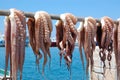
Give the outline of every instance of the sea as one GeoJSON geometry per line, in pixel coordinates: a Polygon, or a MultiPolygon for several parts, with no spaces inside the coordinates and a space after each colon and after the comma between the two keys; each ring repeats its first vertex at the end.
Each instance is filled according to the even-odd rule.
{"type": "MultiPolygon", "coordinates": [[[[57,47],[52,47],[50,48],[51,56],[51,65],[49,69],[49,60],[46,65],[45,70],[44,76],[42,75],[42,71],[43,57],[40,61],[40,65],[39,63],[40,68],[40,72],[36,66],[35,60],[35,56],[31,48],[32,47],[26,47],[25,52],[25,61],[23,67],[23,80],[86,80],[86,74],[84,69],[83,68],[80,57],[79,48],[77,47],[76,46],[73,53],[73,57],[71,67],[71,75],[70,72],[67,68],[66,63],[65,65],[65,61],[66,60],[62,59],[61,67],[60,65],[60,61],[59,50],[57,47]]],[[[5,47],[0,47],[0,69],[4,69],[5,65],[5,47]]],[[[10,66],[9,65],[8,71],[10,70],[10,66]]],[[[19,79],[19,76],[18,77],[19,79]]]]}

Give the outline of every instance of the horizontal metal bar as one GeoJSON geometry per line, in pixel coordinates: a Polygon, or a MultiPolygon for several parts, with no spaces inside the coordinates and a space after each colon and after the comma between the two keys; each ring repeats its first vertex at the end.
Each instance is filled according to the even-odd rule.
{"type": "MultiPolygon", "coordinates": [[[[8,10],[0,10],[0,16],[9,16],[10,15],[10,11],[8,10]]],[[[51,14],[50,13],[51,18],[55,20],[60,20],[60,16],[59,15],[51,14]]],[[[28,17],[32,17],[30,18],[34,17],[34,13],[30,12],[24,12],[25,16],[28,17]]],[[[78,21],[84,21],[84,19],[85,18],[77,17],[78,21]]],[[[101,20],[97,19],[95,20],[98,22],[101,20]]],[[[118,21],[113,21],[117,24],[118,24],[118,21]]]]}

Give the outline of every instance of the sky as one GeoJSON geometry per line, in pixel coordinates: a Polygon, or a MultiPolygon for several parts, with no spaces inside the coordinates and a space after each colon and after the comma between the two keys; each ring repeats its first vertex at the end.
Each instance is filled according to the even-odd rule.
{"type": "MultiPolygon", "coordinates": [[[[99,19],[104,16],[108,16],[112,18],[113,20],[117,20],[120,16],[120,0],[0,0],[0,10],[9,10],[11,8],[15,8],[19,10],[21,10],[25,12],[33,12],[35,13],[37,11],[45,11],[49,13],[50,14],[54,14],[58,15],[68,12],[66,13],[71,13],[76,16],[82,17],[86,17],[91,16],[94,18],[98,18],[99,19]]],[[[0,32],[3,33],[4,33],[4,16],[0,16],[0,32]]],[[[56,20],[52,20],[53,22],[53,26],[52,37],[55,37],[56,32],[55,25],[56,20]]],[[[76,29],[79,25],[77,26],[76,24],[76,29]]],[[[79,24],[79,23],[80,22],[76,23],[79,24]]]]}

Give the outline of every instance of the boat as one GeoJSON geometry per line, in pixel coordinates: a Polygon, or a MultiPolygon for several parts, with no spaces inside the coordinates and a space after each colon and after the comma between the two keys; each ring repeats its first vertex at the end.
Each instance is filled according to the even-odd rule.
{"type": "MultiPolygon", "coordinates": [[[[0,34],[0,47],[5,47],[5,35],[4,34],[0,34]]],[[[29,46],[29,39],[28,34],[26,37],[25,46],[29,46]]]]}
{"type": "MultiPolygon", "coordinates": [[[[52,44],[51,42],[51,47],[57,47],[56,43],[56,39],[57,38],[53,37],[51,39],[52,44]]],[[[75,46],[78,47],[78,41],[76,39],[75,46]]]]}
{"type": "Polygon", "coordinates": [[[51,47],[56,47],[57,46],[56,43],[56,38],[54,37],[52,38],[51,39],[51,47]]]}
{"type": "Polygon", "coordinates": [[[1,34],[0,37],[0,47],[4,47],[5,45],[4,34],[1,34]]]}
{"type": "MultiPolygon", "coordinates": [[[[0,80],[3,80],[4,76],[5,69],[4,71],[4,69],[0,69],[0,80]]],[[[10,71],[8,71],[7,70],[6,75],[7,80],[11,79],[10,78],[10,71]]]]}

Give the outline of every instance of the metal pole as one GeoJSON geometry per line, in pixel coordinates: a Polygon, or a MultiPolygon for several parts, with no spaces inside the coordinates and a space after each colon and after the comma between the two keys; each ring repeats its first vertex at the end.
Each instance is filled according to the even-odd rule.
{"type": "MultiPolygon", "coordinates": [[[[10,15],[10,11],[8,10],[0,10],[0,16],[9,16],[10,15]]],[[[50,14],[51,18],[55,20],[60,20],[60,16],[58,15],[50,14]]],[[[30,18],[34,17],[34,13],[30,12],[24,12],[25,16],[28,17],[32,17],[30,18]]],[[[80,21],[84,21],[84,18],[78,17],[77,16],[79,22],[80,21]]],[[[95,20],[98,22],[101,20],[97,19],[95,20]]],[[[117,21],[113,21],[117,24],[119,22],[117,21]]]]}

